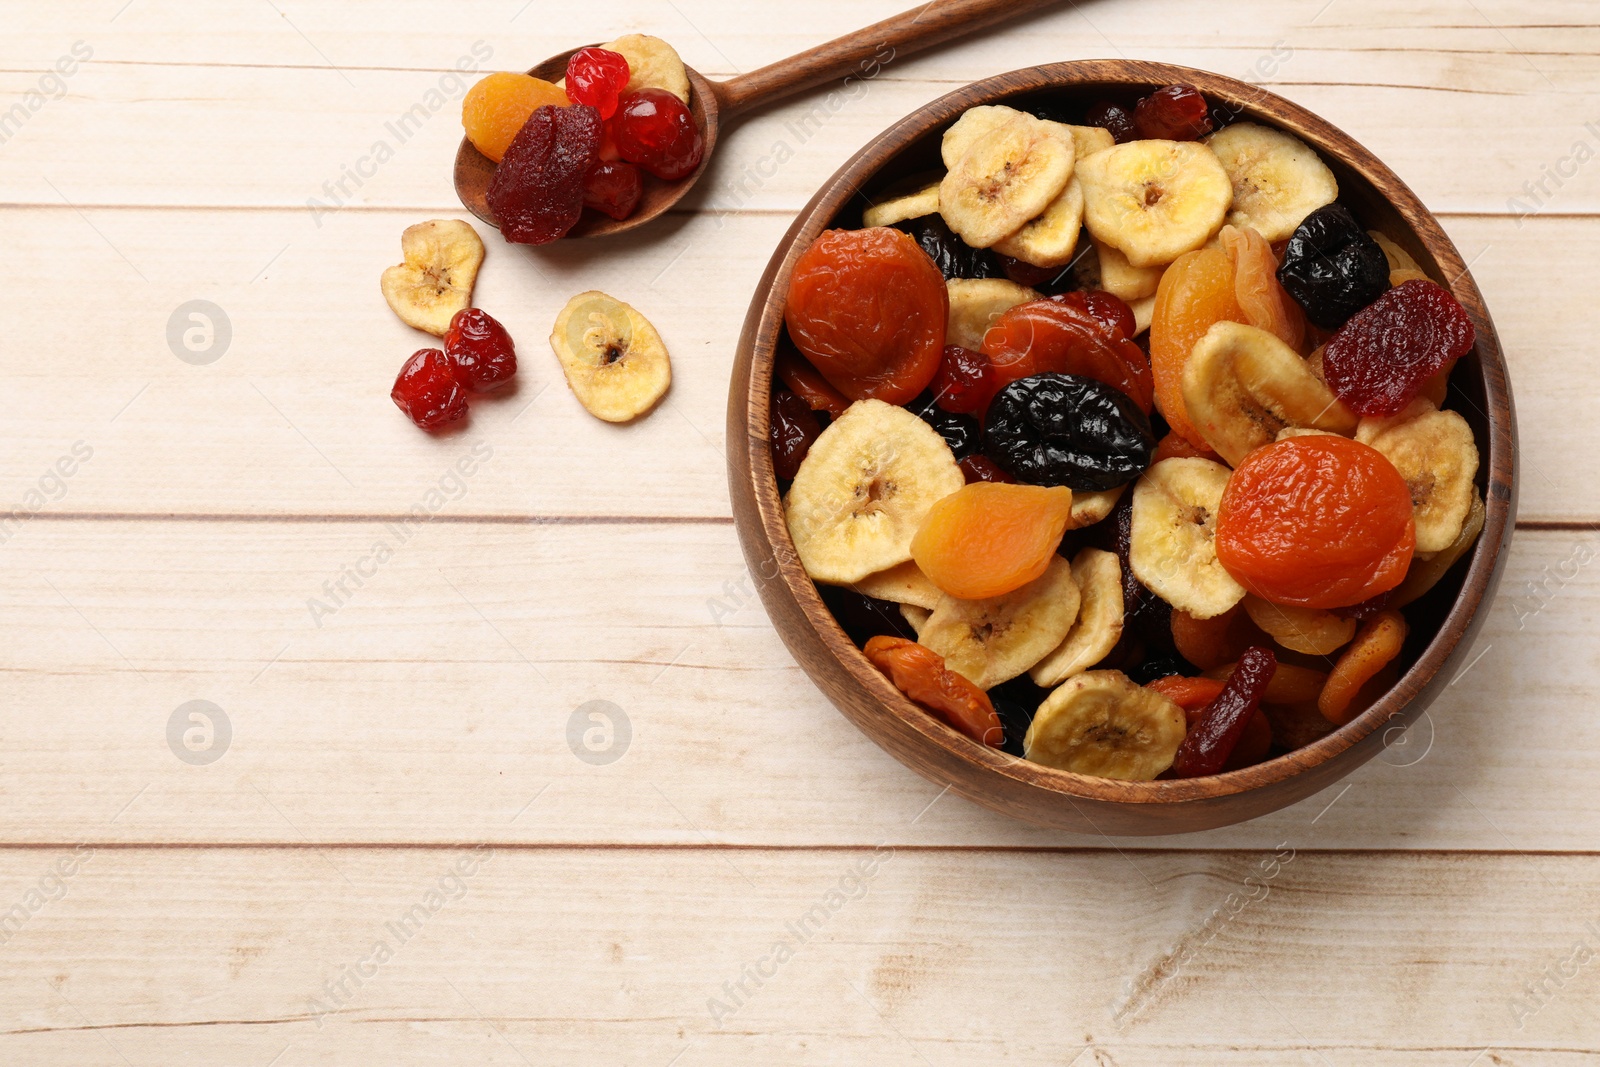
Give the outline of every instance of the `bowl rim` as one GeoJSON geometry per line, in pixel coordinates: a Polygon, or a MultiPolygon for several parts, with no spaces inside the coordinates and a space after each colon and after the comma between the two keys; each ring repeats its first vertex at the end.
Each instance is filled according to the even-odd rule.
{"type": "MultiPolygon", "coordinates": [[[[1349,751],[1394,719],[1406,725],[1422,708],[1408,712],[1417,696],[1434,684],[1447,661],[1475,633],[1496,584],[1514,522],[1516,493],[1513,401],[1501,347],[1481,294],[1458,250],[1420,199],[1376,156],[1338,128],[1308,110],[1260,86],[1215,73],[1173,64],[1134,60],[1080,60],[1023,68],[967,84],[922,106],[876,135],[829,178],[800,212],[775,249],[753,297],[737,356],[730,405],[730,430],[749,433],[748,465],[736,467],[739,451],[729,449],[730,480],[749,479],[764,543],[752,545],[753,524],[738,523],[747,558],[762,561],[762,585],[781,583],[844,673],[918,743],[941,751],[943,766],[952,760],[1064,799],[1162,807],[1247,793],[1290,780],[1349,751]],[[1479,464],[1486,477],[1485,520],[1459,593],[1430,640],[1399,680],[1363,714],[1310,744],[1250,767],[1213,776],[1163,781],[1125,781],[1078,774],[1021,759],[970,740],[903,695],[846,636],[799,564],[787,527],[766,437],[774,354],[783,323],[782,302],[773,296],[790,278],[795,260],[875,175],[905,149],[971,107],[1059,89],[1105,88],[1109,92],[1145,89],[1178,82],[1194,85],[1215,105],[1224,104],[1239,121],[1257,121],[1289,132],[1355,173],[1386,199],[1437,267],[1474,322],[1488,449],[1479,464]],[[737,395],[741,370],[746,372],[744,396],[737,395]]],[[[873,740],[926,776],[930,772],[875,736],[873,740]]],[[[802,664],[813,681],[827,692],[809,666],[802,664]]]]}

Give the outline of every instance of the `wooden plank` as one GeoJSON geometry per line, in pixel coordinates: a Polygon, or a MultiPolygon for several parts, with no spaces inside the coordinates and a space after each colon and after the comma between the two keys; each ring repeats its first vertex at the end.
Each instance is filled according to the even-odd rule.
{"type": "Polygon", "coordinates": [[[1261,1064],[1358,1062],[1426,1066],[1592,1062],[1594,967],[1571,962],[1575,944],[1600,947],[1591,856],[1312,854],[1288,846],[1259,853],[1043,854],[880,851],[394,850],[103,850],[69,859],[71,876],[52,876],[68,852],[26,850],[0,856],[0,901],[7,906],[41,887],[60,896],[12,925],[0,987],[7,1013],[0,1054],[11,1063],[138,1064],[174,1061],[299,1065],[596,1062],[639,1065],[784,1063],[1261,1064]],[[1524,988],[1543,981],[1538,1003],[1524,988]]]}
{"type": "MultiPolygon", "coordinates": [[[[839,717],[792,662],[753,598],[730,525],[426,525],[404,542],[382,523],[34,522],[7,542],[0,619],[8,697],[0,714],[0,841],[35,843],[68,841],[361,843],[452,842],[816,845],[876,843],[1105,846],[1104,841],[1036,831],[948,796],[894,762],[839,717]],[[185,760],[182,734],[201,723],[176,710],[197,699],[219,706],[232,731],[209,766],[185,760]],[[611,737],[580,708],[593,700],[615,704],[611,737]]],[[[1600,553],[1595,533],[1523,533],[1476,658],[1414,736],[1333,789],[1277,815],[1229,829],[1170,840],[1175,848],[1268,847],[1292,834],[1326,848],[1600,849],[1600,795],[1591,766],[1600,731],[1590,706],[1600,609],[1592,562],[1600,553]]]]}
{"type": "MultiPolygon", "coordinates": [[[[761,7],[727,2],[663,6],[629,19],[487,3],[456,5],[446,33],[376,30],[362,8],[293,3],[220,13],[229,30],[194,12],[136,3],[115,20],[87,28],[61,7],[29,12],[23,29],[0,47],[0,100],[23,99],[49,66],[81,39],[94,57],[7,142],[0,160],[0,200],[38,203],[289,206],[299,208],[363,159],[381,139],[395,154],[339,198],[363,204],[441,208],[453,205],[447,170],[459,133],[455,106],[464,87],[439,80],[482,41],[491,65],[521,69],[562,48],[625,28],[658,33],[676,42],[689,62],[713,77],[751,69],[898,10],[905,0],[810,4],[806,18],[778,28],[761,7]],[[386,126],[419,102],[428,119],[401,137],[386,126]]],[[[1571,154],[1576,140],[1598,148],[1589,101],[1600,86],[1600,33],[1568,4],[1485,4],[1466,11],[1444,2],[1413,5],[1402,15],[1380,0],[1343,0],[1331,10],[1260,0],[1231,4],[1224,19],[1205,7],[1178,11],[1151,0],[1120,0],[1115,4],[1074,4],[932,54],[899,59],[853,100],[841,100],[802,138],[795,120],[828,98],[817,94],[750,118],[730,137],[699,201],[703,206],[793,210],[847,156],[890,122],[957,85],[1017,67],[1072,58],[1128,56],[1200,66],[1266,83],[1343,127],[1380,154],[1438,210],[1503,212],[1522,187],[1571,154]],[[781,141],[797,158],[751,186],[745,169],[770,158],[781,141]]],[[[1554,193],[1549,211],[1600,211],[1600,183],[1581,168],[1554,193]]],[[[415,0],[384,9],[387,26],[433,26],[436,9],[415,0]]]]}
{"type": "MultiPolygon", "coordinates": [[[[13,247],[32,268],[14,278],[12,296],[29,314],[16,317],[0,366],[10,403],[9,447],[0,457],[0,486],[17,502],[78,439],[95,452],[46,510],[67,512],[392,514],[411,507],[462,447],[459,438],[429,439],[398,415],[384,395],[400,361],[432,338],[400,325],[377,293],[376,275],[398,254],[398,232],[419,216],[405,212],[351,212],[318,229],[294,212],[227,212],[225,244],[216,242],[217,214],[161,210],[91,212],[90,224],[64,209],[0,213],[13,247]],[[175,309],[195,298],[216,303],[232,325],[231,345],[216,362],[198,367],[175,357],[166,330],[175,309]]],[[[475,403],[469,434],[485,438],[495,452],[452,513],[481,515],[578,514],[728,516],[723,445],[727,371],[748,300],[788,220],[781,216],[675,219],[638,246],[567,245],[532,253],[492,245],[478,287],[478,301],[504,320],[520,344],[522,380],[514,395],[475,403]],[[545,339],[562,302],[586,288],[603,288],[639,307],[661,330],[675,358],[675,382],[662,408],[633,426],[614,427],[587,416],[565,386],[545,339]]],[[[1582,306],[1551,302],[1549,278],[1600,274],[1600,220],[1455,217],[1445,220],[1493,307],[1512,370],[1524,433],[1522,514],[1532,520],[1600,520],[1592,485],[1600,481],[1600,424],[1571,415],[1575,407],[1600,406],[1590,366],[1597,348],[1582,306]]]]}

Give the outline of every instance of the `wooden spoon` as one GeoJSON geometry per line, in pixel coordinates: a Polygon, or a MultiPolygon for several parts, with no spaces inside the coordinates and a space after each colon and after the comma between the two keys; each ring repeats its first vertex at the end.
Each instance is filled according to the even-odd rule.
{"type": "MultiPolygon", "coordinates": [[[[690,176],[669,183],[645,174],[643,193],[634,214],[618,221],[593,210],[586,210],[568,237],[594,237],[627,231],[646,223],[669,209],[688,193],[706,169],[716,145],[721,121],[812,87],[849,76],[868,81],[896,59],[1059,0],[934,0],[921,6],[747,74],[722,82],[709,80],[690,67],[685,69],[691,86],[690,109],[704,136],[704,153],[700,166],[690,176]]],[[[454,184],[464,207],[490,226],[499,226],[487,203],[487,192],[496,166],[463,137],[455,162],[454,184]]],[[[551,57],[527,73],[552,82],[562,78],[573,50],[551,57]]]]}

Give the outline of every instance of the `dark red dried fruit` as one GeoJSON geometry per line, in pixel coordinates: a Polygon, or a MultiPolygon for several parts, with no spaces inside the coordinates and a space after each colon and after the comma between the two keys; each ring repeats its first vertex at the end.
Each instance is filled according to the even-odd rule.
{"type": "Polygon", "coordinates": [[[579,50],[569,58],[566,74],[565,90],[571,102],[592,106],[598,110],[602,119],[609,119],[617,110],[619,98],[630,77],[629,64],[623,55],[603,48],[588,47],[579,50]]]}
{"type": "Polygon", "coordinates": [[[985,455],[975,454],[960,460],[959,465],[968,484],[981,481],[989,482],[1012,483],[1016,480],[985,455]]]}
{"type": "Polygon", "coordinates": [[[937,406],[948,412],[981,415],[991,399],[995,388],[989,360],[980,353],[955,345],[946,345],[943,351],[939,368],[930,386],[937,406]]]}
{"type": "Polygon", "coordinates": [[[635,209],[642,194],[642,179],[639,168],[635,165],[621,160],[598,160],[589,172],[584,183],[584,206],[596,209],[618,220],[627,218],[635,209]]]}
{"type": "Polygon", "coordinates": [[[1130,340],[1135,336],[1137,329],[1135,317],[1130,307],[1122,300],[1111,293],[1099,290],[1076,290],[1051,296],[1049,299],[1084,311],[1105,327],[1108,334],[1130,340]]]}
{"type": "Polygon", "coordinates": [[[467,308],[454,315],[443,339],[446,353],[457,381],[465,387],[482,391],[494,389],[506,383],[516,374],[517,368],[514,343],[502,324],[479,308],[467,308]]]}
{"type": "Polygon", "coordinates": [[[1020,285],[1036,289],[1046,286],[1071,269],[1059,267],[1041,267],[1001,254],[998,258],[1006,278],[1020,285]]]}
{"type": "Polygon", "coordinates": [[[1475,342],[1475,329],[1463,307],[1447,290],[1431,281],[1417,279],[1389,290],[1356,314],[1327,342],[1322,365],[1328,386],[1355,412],[1366,417],[1395,415],[1411,401],[1427,380],[1471,350],[1475,342]]]}
{"type": "Polygon", "coordinates": [[[1106,101],[1101,101],[1091,106],[1085,118],[1085,125],[1102,127],[1111,133],[1116,143],[1121,144],[1135,139],[1138,135],[1133,115],[1125,107],[1106,101]]]}
{"type": "Polygon", "coordinates": [[[566,107],[542,106],[528,119],[500,161],[486,195],[489,207],[499,221],[502,234],[509,242],[542,245],[563,237],[578,221],[584,205],[584,181],[595,161],[602,137],[602,123],[596,108],[576,104],[566,107]]]}
{"type": "Polygon", "coordinates": [[[771,400],[770,437],[775,474],[779,480],[788,481],[793,479],[810,448],[821,432],[821,427],[812,409],[796,394],[785,390],[774,393],[771,400]]]}
{"type": "Polygon", "coordinates": [[[1179,747],[1172,766],[1174,776],[1180,778],[1199,777],[1219,773],[1228,760],[1257,709],[1277,666],[1273,651],[1260,646],[1253,646],[1244,652],[1221,692],[1189,730],[1179,747]]]}
{"type": "Polygon", "coordinates": [[[462,417],[467,413],[467,394],[455,377],[446,354],[440,349],[423,349],[414,353],[401,368],[391,393],[392,400],[416,425],[430,431],[462,417]]]}
{"type": "Polygon", "coordinates": [[[1179,84],[1166,86],[1141,99],[1135,108],[1134,121],[1139,137],[1146,139],[1160,139],[1184,141],[1195,140],[1211,132],[1213,127],[1208,104],[1203,95],[1193,86],[1179,84]]]}
{"type": "Polygon", "coordinates": [[[683,178],[694,172],[701,162],[704,148],[703,137],[686,105],[672,93],[662,89],[647,88],[622,96],[614,123],[617,148],[623,159],[640,165],[657,177],[667,180],[683,178]]]}

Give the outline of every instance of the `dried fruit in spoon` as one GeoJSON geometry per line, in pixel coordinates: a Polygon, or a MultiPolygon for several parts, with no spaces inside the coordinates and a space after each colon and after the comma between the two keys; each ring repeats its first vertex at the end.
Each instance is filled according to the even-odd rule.
{"type": "Polygon", "coordinates": [[[469,306],[477,272],[484,258],[484,246],[473,227],[461,220],[430,220],[410,226],[402,233],[401,244],[404,262],[384,269],[381,279],[381,289],[390,307],[405,324],[438,336],[444,336],[454,315],[469,306]]]}
{"type": "Polygon", "coordinates": [[[704,152],[704,137],[686,104],[668,90],[647,88],[627,93],[621,99],[613,124],[617,148],[623,159],[638,164],[658,178],[674,180],[686,177],[699,168],[704,152]]]}
{"type": "Polygon", "coordinates": [[[1216,553],[1224,568],[1250,591],[1278,604],[1325,609],[1354,605],[1401,583],[1413,555],[1415,532],[1410,489],[1391,463],[1373,448],[1343,437],[1320,435],[1289,438],[1255,450],[1234,471],[1223,494],[1217,518],[1216,553]]]}
{"type": "Polygon", "coordinates": [[[975,600],[999,596],[1015,590],[1043,574],[1061,540],[1070,516],[1072,497],[1071,490],[1018,484],[978,483],[968,485],[931,505],[911,544],[912,556],[925,574],[944,592],[962,599],[975,600]]]}
{"type": "Polygon", "coordinates": [[[1386,291],[1346,322],[1326,345],[1322,370],[1330,388],[1355,412],[1369,416],[1392,416],[1406,407],[1429,379],[1473,348],[1476,332],[1463,307],[1446,289],[1428,280],[1411,280],[1386,291]]]}
{"type": "Polygon", "coordinates": [[[416,352],[406,362],[397,376],[390,398],[418,427],[427,430],[437,429],[467,414],[467,394],[455,377],[445,353],[438,349],[424,349],[416,352]]]}
{"type": "Polygon", "coordinates": [[[636,33],[625,35],[603,45],[603,49],[622,55],[627,62],[631,73],[623,94],[649,88],[665,89],[687,105],[690,98],[690,87],[685,67],[675,49],[666,41],[658,37],[636,33]]]}
{"type": "Polygon", "coordinates": [[[1352,718],[1352,705],[1364,685],[1399,656],[1407,634],[1406,620],[1396,611],[1385,611],[1367,621],[1335,665],[1317,701],[1318,708],[1327,719],[1337,725],[1342,725],[1352,718]]]}
{"type": "Polygon", "coordinates": [[[620,160],[608,160],[600,159],[592,166],[584,182],[584,206],[601,211],[615,219],[624,219],[633,213],[642,195],[642,180],[639,169],[636,165],[620,160]]]}
{"type": "Polygon", "coordinates": [[[1278,272],[1279,281],[1303,309],[1309,321],[1325,329],[1336,329],[1389,289],[1389,266],[1382,249],[1361,227],[1343,204],[1331,203],[1307,215],[1289,239],[1278,272]]]}
{"type": "Polygon", "coordinates": [[[497,163],[530,117],[541,106],[565,107],[572,102],[559,86],[525,74],[497,72],[485,76],[470,89],[463,100],[462,121],[468,139],[480,153],[497,163]]]}
{"type": "Polygon", "coordinates": [[[1188,731],[1177,751],[1172,766],[1175,776],[1181,778],[1200,777],[1219,773],[1243,734],[1248,721],[1256,711],[1277,666],[1276,658],[1270,649],[1254,647],[1245,651],[1217,698],[1206,708],[1193,728],[1188,731]]]}
{"type": "Polygon", "coordinates": [[[457,380],[465,387],[481,391],[493,390],[507,383],[517,372],[514,343],[504,326],[487,313],[477,308],[468,308],[454,315],[444,337],[444,347],[457,380]]]}
{"type": "Polygon", "coordinates": [[[786,300],[785,319],[791,340],[832,385],[851,400],[871,398],[902,405],[926,389],[938,370],[944,346],[949,299],[943,276],[913,240],[898,230],[880,227],[854,231],[834,230],[823,233],[797,260],[786,300]]]}
{"type": "Polygon", "coordinates": [[[549,340],[572,391],[591,414],[610,422],[625,422],[651,409],[671,384],[670,357],[658,332],[646,318],[630,306],[600,291],[587,291],[571,298],[558,316],[549,340]]]}
{"type": "Polygon", "coordinates": [[[952,726],[974,740],[992,747],[1000,747],[1005,733],[988,695],[963,677],[946,668],[941,657],[919,644],[898,637],[876,636],[868,640],[863,651],[871,663],[886,674],[907,697],[935,712],[952,726]]]}
{"type": "Polygon", "coordinates": [[[617,111],[619,99],[630,78],[630,69],[627,59],[619,53],[598,47],[586,47],[575,52],[568,60],[564,89],[572,102],[595,107],[603,120],[611,118],[617,111]]]}
{"type": "Polygon", "coordinates": [[[1148,419],[1127,394],[1093,379],[1068,374],[1044,373],[1014,381],[999,392],[989,406],[985,434],[985,454],[1018,479],[1035,485],[1066,486],[1075,490],[1113,489],[1135,478],[1148,467],[1155,443],[1148,419]]]}
{"type": "Polygon", "coordinates": [[[584,183],[597,158],[603,128],[597,110],[584,104],[565,107],[544,106],[535,111],[508,148],[490,182],[486,200],[508,242],[544,245],[562,237],[577,223],[584,206],[584,183]]]}

